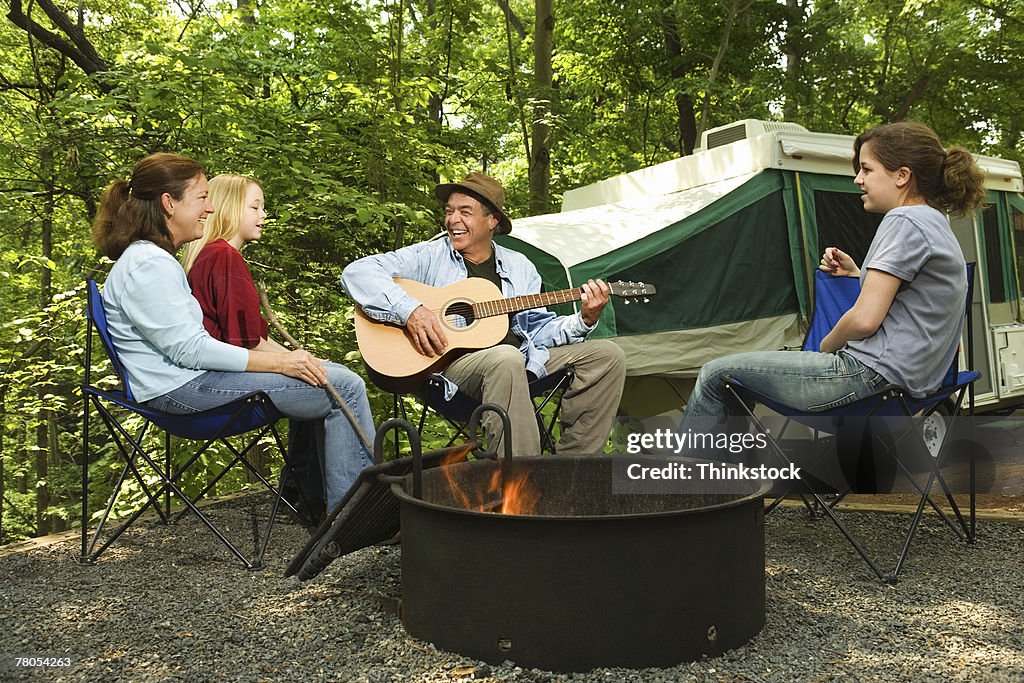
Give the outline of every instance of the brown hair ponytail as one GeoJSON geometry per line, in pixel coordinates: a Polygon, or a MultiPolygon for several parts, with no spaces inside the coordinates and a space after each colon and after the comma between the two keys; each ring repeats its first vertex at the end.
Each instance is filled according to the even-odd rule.
{"type": "Polygon", "coordinates": [[[175,251],[172,236],[166,222],[167,217],[160,199],[165,192],[177,200],[182,199],[190,182],[204,172],[202,166],[194,160],[172,153],[157,153],[144,158],[135,165],[130,180],[115,180],[106,189],[101,198],[99,209],[92,225],[92,239],[104,255],[116,260],[132,242],[143,240],[151,241],[173,255],[175,251]]]}
{"type": "Polygon", "coordinates": [[[931,205],[956,215],[966,215],[983,204],[985,196],[984,175],[971,154],[960,145],[945,150],[936,134],[926,125],[915,122],[898,122],[874,127],[857,137],[854,144],[854,171],[860,171],[860,151],[867,142],[872,142],[872,153],[887,170],[895,171],[902,167],[910,168],[916,191],[931,205]]]}
{"type": "Polygon", "coordinates": [[[947,152],[946,159],[943,169],[943,182],[945,189],[943,202],[950,212],[957,215],[965,215],[983,204],[985,199],[984,174],[978,166],[970,152],[961,146],[952,146],[947,152]]]}

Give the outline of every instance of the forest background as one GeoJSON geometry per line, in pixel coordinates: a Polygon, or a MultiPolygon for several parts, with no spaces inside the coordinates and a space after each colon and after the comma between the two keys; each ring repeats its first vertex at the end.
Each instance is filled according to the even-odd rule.
{"type": "MultiPolygon", "coordinates": [[[[962,143],[973,151],[1022,161],[1024,154],[1024,2],[1020,0],[493,0],[78,0],[5,0],[6,18],[0,20],[0,489],[0,543],[64,529],[78,523],[81,462],[81,384],[85,360],[84,280],[103,278],[111,263],[96,254],[88,230],[103,188],[113,179],[127,177],[135,160],[155,151],[177,151],[202,161],[210,177],[221,172],[246,173],[263,181],[271,220],[263,239],[246,250],[256,281],[265,281],[283,325],[318,355],[359,367],[351,323],[351,304],[337,286],[341,269],[354,258],[422,240],[441,227],[432,187],[474,169],[501,179],[512,217],[557,211],[564,190],[694,152],[702,131],[743,118],[793,121],[815,131],[854,134],[877,123],[913,118],[930,124],[947,143],[962,143]]],[[[104,501],[120,465],[115,446],[96,436],[90,450],[93,508],[104,501]]],[[[376,416],[386,415],[392,398],[370,389],[376,416]]],[[[130,489],[119,505],[131,505],[141,493],[130,489]]],[[[225,480],[218,491],[241,484],[225,480]]]]}

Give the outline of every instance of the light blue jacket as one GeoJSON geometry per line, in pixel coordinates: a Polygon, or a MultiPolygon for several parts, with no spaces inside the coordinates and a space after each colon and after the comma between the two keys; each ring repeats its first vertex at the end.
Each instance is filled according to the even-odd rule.
{"type": "MultiPolygon", "coordinates": [[[[359,259],[345,268],[341,280],[342,288],[361,308],[368,317],[384,322],[403,325],[420,303],[392,280],[396,277],[410,279],[435,287],[444,287],[466,278],[468,274],[462,255],[451,247],[450,240],[446,237],[419,243],[394,251],[359,259]]],[[[549,357],[548,348],[585,341],[587,334],[597,325],[588,327],[579,312],[568,316],[558,316],[544,308],[521,311],[513,316],[511,330],[522,340],[520,350],[526,358],[526,369],[539,378],[547,374],[545,365],[549,357]]],[[[502,283],[502,294],[507,297],[540,293],[541,279],[534,265],[521,253],[494,244],[497,271],[502,283]]]]}
{"type": "Polygon", "coordinates": [[[244,371],[248,363],[248,350],[212,339],[203,326],[201,308],[191,292],[181,265],[168,252],[149,241],[138,241],[131,244],[113,266],[102,291],[103,304],[112,340],[127,373],[135,400],[143,402],[172,391],[207,370],[244,371]]]}

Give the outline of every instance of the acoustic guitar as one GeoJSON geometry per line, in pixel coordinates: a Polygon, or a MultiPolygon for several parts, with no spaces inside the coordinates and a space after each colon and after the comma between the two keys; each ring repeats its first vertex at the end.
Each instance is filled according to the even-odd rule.
{"type": "MultiPolygon", "coordinates": [[[[355,311],[355,328],[358,346],[371,378],[379,388],[396,392],[415,390],[427,374],[440,371],[460,354],[493,346],[502,341],[508,333],[510,314],[530,309],[580,300],[582,291],[578,288],[506,298],[495,284],[483,278],[469,278],[445,287],[434,287],[411,280],[396,278],[395,282],[410,295],[436,314],[444,327],[449,345],[447,351],[440,356],[430,357],[420,354],[415,348],[405,327],[376,321],[366,316],[357,305],[355,311]]],[[[612,295],[630,300],[643,300],[656,293],[655,287],[643,283],[619,282],[609,283],[612,295]]]]}

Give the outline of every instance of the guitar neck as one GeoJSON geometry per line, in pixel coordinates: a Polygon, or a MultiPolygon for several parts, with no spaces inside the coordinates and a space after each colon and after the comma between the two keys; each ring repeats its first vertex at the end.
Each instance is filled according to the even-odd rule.
{"type": "Polygon", "coordinates": [[[483,318],[501,315],[506,315],[526,310],[581,300],[581,289],[576,288],[536,294],[520,296],[476,303],[472,305],[473,314],[477,318],[483,318]]]}

